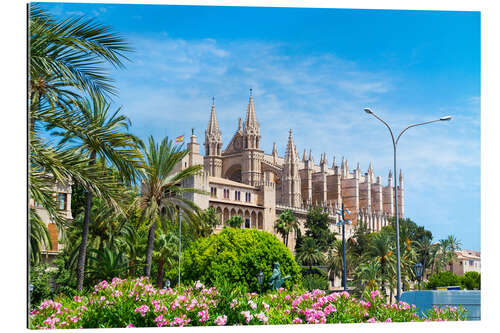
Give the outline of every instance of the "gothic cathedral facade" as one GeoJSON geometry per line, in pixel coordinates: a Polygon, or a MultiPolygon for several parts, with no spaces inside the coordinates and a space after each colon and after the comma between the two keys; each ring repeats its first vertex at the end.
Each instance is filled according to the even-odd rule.
{"type": "MultiPolygon", "coordinates": [[[[347,234],[352,235],[355,226],[361,222],[366,223],[370,230],[376,231],[388,224],[388,217],[394,216],[395,210],[393,175],[389,172],[387,185],[383,186],[381,176],[375,176],[371,163],[363,175],[358,162],[356,169],[350,171],[347,160],[342,159],[339,166],[334,158],[330,167],[325,153],[316,165],[311,150],[307,154],[305,149],[301,160],[293,140],[292,130],[289,131],[285,155],[280,157],[274,144],[271,154],[265,153],[261,146],[260,126],[258,122],[252,95],[250,95],[245,120],[242,125],[240,117],[236,132],[224,150],[215,107],[212,102],[208,125],[205,132],[204,155],[200,154],[200,146],[193,132],[187,147],[190,152],[175,169],[179,171],[192,165],[204,165],[204,173],[186,181],[183,185],[204,190],[211,195],[190,194],[190,198],[202,209],[213,207],[220,216],[220,223],[216,229],[216,233],[222,229],[226,220],[235,215],[241,216],[244,221],[243,228],[255,228],[276,234],[274,224],[283,210],[290,209],[298,219],[302,228],[309,208],[319,206],[330,215],[332,230],[339,232],[341,228],[335,225],[338,218],[334,211],[344,203],[351,213],[348,217],[352,222],[352,226],[347,226],[347,234]]],[[[400,170],[398,189],[398,207],[400,217],[404,217],[404,196],[403,177],[400,170]]],[[[292,251],[295,246],[295,237],[290,237],[289,246],[292,251]]]]}

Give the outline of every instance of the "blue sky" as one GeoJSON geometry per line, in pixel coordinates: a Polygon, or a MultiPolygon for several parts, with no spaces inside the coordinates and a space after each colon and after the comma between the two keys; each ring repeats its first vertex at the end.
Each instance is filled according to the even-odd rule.
{"type": "Polygon", "coordinates": [[[248,101],[248,90],[252,87],[257,115],[260,122],[263,148],[269,154],[275,141],[279,155],[284,154],[289,128],[293,128],[294,138],[299,152],[312,147],[316,162],[324,151],[331,165],[334,155],[338,161],[344,156],[353,170],[359,162],[364,172],[372,161],[376,175],[381,175],[385,185],[392,162],[392,144],[387,130],[380,122],[361,111],[367,106],[392,125],[396,132],[413,123],[435,119],[448,114],[454,116],[452,121],[410,129],[400,140],[397,165],[403,169],[405,185],[405,215],[433,232],[434,239],[438,240],[452,234],[462,241],[463,248],[480,250],[480,12],[368,10],[139,5],[73,4],[46,3],[45,7],[58,17],[87,15],[125,35],[135,50],[124,70],[111,70],[120,94],[113,100],[133,122],[132,131],[144,139],[151,134],[158,138],[189,133],[192,126],[201,143],[208,120],[212,95],[215,102],[224,144],[228,143],[236,129],[238,117],[244,117],[248,101]]]}

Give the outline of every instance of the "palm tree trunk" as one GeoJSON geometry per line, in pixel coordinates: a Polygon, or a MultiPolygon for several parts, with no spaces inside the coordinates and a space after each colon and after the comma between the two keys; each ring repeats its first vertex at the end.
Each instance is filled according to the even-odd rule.
{"type": "Polygon", "coordinates": [[[149,230],[148,237],[148,241],[146,253],[146,262],[144,270],[144,274],[146,277],[150,277],[151,271],[152,261],[154,242],[155,237],[155,233],[156,219],[152,224],[149,230]]]}
{"type": "Polygon", "coordinates": [[[135,266],[135,260],[133,259],[132,258],[129,262],[129,276],[132,277],[135,275],[135,269],[134,264],[135,266]]]}
{"type": "MultiPolygon", "coordinates": [[[[82,230],[82,240],[80,246],[78,259],[77,270],[77,286],[79,290],[83,289],[84,276],[86,257],[86,252],[88,239],[90,219],[90,214],[91,210],[93,193],[90,189],[87,189],[86,202],[85,212],[82,230]]],[[[96,158],[96,152],[92,151],[91,153],[89,165],[94,165],[96,158]]]]}
{"type": "Polygon", "coordinates": [[[163,284],[164,268],[164,258],[165,257],[161,256],[158,262],[157,283],[156,281],[157,287],[157,288],[161,289],[163,284]]]}

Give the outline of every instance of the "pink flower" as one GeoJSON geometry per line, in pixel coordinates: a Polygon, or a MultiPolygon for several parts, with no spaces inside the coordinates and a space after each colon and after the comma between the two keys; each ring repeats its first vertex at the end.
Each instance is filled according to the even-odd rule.
{"type": "Polygon", "coordinates": [[[251,300],[249,300],[248,303],[249,304],[251,309],[256,309],[257,307],[256,303],[251,300]]]}
{"type": "Polygon", "coordinates": [[[392,322],[392,320],[393,319],[389,318],[384,322],[392,322]]]}
{"type": "Polygon", "coordinates": [[[376,321],[374,317],[372,317],[365,322],[369,323],[375,323],[376,321]]]}
{"type": "Polygon", "coordinates": [[[214,321],[214,323],[218,325],[219,326],[224,326],[226,324],[227,320],[227,316],[225,315],[221,316],[218,316],[214,321]]]}
{"type": "Polygon", "coordinates": [[[376,298],[377,297],[380,295],[380,292],[377,290],[373,291],[371,291],[371,299],[374,301],[376,298]]]}
{"type": "Polygon", "coordinates": [[[260,312],[260,313],[256,315],[256,317],[257,319],[265,324],[268,322],[268,317],[265,316],[264,312],[260,312]]]}
{"type": "Polygon", "coordinates": [[[198,312],[198,317],[200,317],[199,321],[202,323],[203,323],[209,319],[209,315],[208,310],[206,310],[198,312]]]}
{"type": "Polygon", "coordinates": [[[74,296],[73,299],[75,302],[81,302],[82,301],[82,297],[80,296],[74,296]]]}
{"type": "Polygon", "coordinates": [[[157,327],[161,327],[169,324],[168,323],[168,322],[166,318],[165,319],[161,313],[159,316],[154,319],[154,323],[155,322],[157,323],[157,327]]]}
{"type": "Polygon", "coordinates": [[[332,305],[330,304],[324,308],[324,311],[325,315],[330,315],[328,314],[333,313],[337,311],[335,307],[332,305]]]}
{"type": "Polygon", "coordinates": [[[131,323],[127,325],[126,328],[135,328],[135,326],[131,323]]]}
{"type": "Polygon", "coordinates": [[[268,311],[270,307],[270,306],[264,302],[262,302],[262,304],[265,310],[268,311]]]}
{"type": "Polygon", "coordinates": [[[293,324],[298,324],[303,322],[302,319],[301,319],[297,317],[296,316],[293,320],[293,324]]]}
{"type": "Polygon", "coordinates": [[[253,315],[249,312],[251,311],[242,311],[241,313],[244,317],[247,323],[248,323],[253,319],[253,315]]]}
{"type": "Polygon", "coordinates": [[[140,312],[141,316],[145,317],[146,312],[149,312],[149,307],[145,304],[144,304],[139,307],[135,309],[135,312],[140,312]]]}
{"type": "Polygon", "coordinates": [[[195,282],[194,288],[197,290],[203,288],[204,288],[204,286],[199,280],[195,282]]]}
{"type": "Polygon", "coordinates": [[[370,307],[370,303],[368,302],[366,302],[362,300],[361,299],[360,303],[363,307],[367,308],[370,307]]]}

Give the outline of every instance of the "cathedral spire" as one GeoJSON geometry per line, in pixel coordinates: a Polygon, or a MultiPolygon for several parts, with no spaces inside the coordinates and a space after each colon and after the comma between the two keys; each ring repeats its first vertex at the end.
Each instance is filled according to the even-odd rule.
{"type": "Polygon", "coordinates": [[[273,155],[277,155],[277,149],[276,144],[274,141],[273,146],[272,155],[275,156],[273,155]]]}
{"type": "Polygon", "coordinates": [[[306,157],[306,149],[304,149],[302,161],[305,162],[307,160],[306,157]]]}
{"type": "Polygon", "coordinates": [[[214,102],[214,96],[212,99],[212,103],[210,116],[207,129],[207,134],[210,135],[220,135],[220,131],[219,131],[214,102]]]}
{"type": "Polygon", "coordinates": [[[286,151],[285,157],[285,161],[291,164],[295,164],[296,157],[297,155],[294,143],[293,142],[292,129],[289,130],[289,136],[286,151]]]}
{"type": "Polygon", "coordinates": [[[312,149],[310,149],[309,154],[309,161],[315,162],[314,161],[312,153],[312,149]]]}
{"type": "Polygon", "coordinates": [[[334,156],[333,160],[332,169],[335,169],[337,167],[336,162],[336,156],[334,156]]]}
{"type": "Polygon", "coordinates": [[[244,131],[248,132],[252,130],[255,132],[253,133],[259,134],[260,130],[259,129],[259,124],[256,115],[254,104],[253,105],[252,89],[250,89],[250,94],[248,107],[245,121],[244,126],[244,131]]]}

